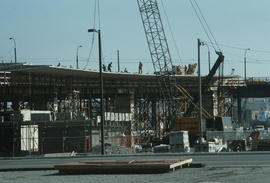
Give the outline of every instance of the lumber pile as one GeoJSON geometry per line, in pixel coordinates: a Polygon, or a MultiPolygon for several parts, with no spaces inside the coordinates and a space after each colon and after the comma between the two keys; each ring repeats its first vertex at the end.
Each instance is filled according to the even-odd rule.
{"type": "Polygon", "coordinates": [[[96,160],[79,162],[75,162],[57,165],[55,165],[55,169],[59,171],[59,173],[64,174],[115,174],[138,173],[145,174],[149,173],[153,174],[169,172],[174,170],[178,168],[182,168],[184,166],[188,166],[192,162],[192,158],[186,158],[184,159],[156,159],[134,160],[96,160]]]}

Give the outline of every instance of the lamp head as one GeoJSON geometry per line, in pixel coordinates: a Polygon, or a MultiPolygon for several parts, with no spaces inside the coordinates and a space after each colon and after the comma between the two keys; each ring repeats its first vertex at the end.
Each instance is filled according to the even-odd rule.
{"type": "Polygon", "coordinates": [[[95,29],[88,29],[88,32],[97,32],[97,30],[95,29]]]}

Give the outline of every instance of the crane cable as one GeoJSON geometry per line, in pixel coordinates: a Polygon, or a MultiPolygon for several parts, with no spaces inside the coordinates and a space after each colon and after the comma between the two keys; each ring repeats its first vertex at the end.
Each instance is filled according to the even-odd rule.
{"type": "MultiPolygon", "coordinates": [[[[100,11],[99,0],[95,0],[94,8],[94,12],[93,29],[97,28],[96,27],[96,14],[98,14],[98,26],[100,30],[100,11]]],[[[85,64],[84,68],[85,70],[88,65],[90,61],[92,54],[95,40],[95,36],[96,35],[92,34],[91,45],[89,53],[86,64],[85,64]]]]}
{"type": "Polygon", "coordinates": [[[178,58],[179,59],[181,64],[183,63],[182,60],[181,55],[180,53],[176,42],[175,39],[172,29],[171,25],[169,21],[168,14],[167,16],[166,10],[164,5],[163,0],[161,0],[161,2],[164,14],[165,14],[166,20],[168,25],[172,40],[173,40],[174,45],[178,58]]]}
{"type": "Polygon", "coordinates": [[[196,1],[197,0],[189,0],[190,3],[200,23],[205,33],[208,38],[208,39],[212,46],[215,50],[216,52],[217,50],[221,51],[221,50],[211,30],[209,25],[206,20],[199,6],[196,1]]]}
{"type": "Polygon", "coordinates": [[[194,0],[195,3],[197,8],[198,8],[199,11],[201,16],[203,19],[207,28],[215,43],[219,51],[221,51],[221,50],[218,43],[217,42],[212,32],[210,27],[205,18],[197,2],[195,1],[197,0],[194,0]]]}

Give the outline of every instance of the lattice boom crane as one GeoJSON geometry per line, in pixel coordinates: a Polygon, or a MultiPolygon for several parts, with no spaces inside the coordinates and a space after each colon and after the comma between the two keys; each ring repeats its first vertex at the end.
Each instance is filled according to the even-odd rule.
{"type": "Polygon", "coordinates": [[[176,84],[175,73],[172,72],[172,61],[167,41],[162,22],[158,5],[157,0],[137,0],[138,5],[141,16],[148,45],[153,65],[155,73],[157,77],[160,87],[161,94],[167,104],[168,108],[168,120],[167,129],[171,127],[176,116],[175,85],[176,84]]]}

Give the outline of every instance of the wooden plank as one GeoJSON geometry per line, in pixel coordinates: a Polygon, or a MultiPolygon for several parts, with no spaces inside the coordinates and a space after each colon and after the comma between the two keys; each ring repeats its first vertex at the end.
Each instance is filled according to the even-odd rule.
{"type": "Polygon", "coordinates": [[[192,159],[190,158],[188,159],[186,159],[175,163],[170,165],[171,170],[173,168],[177,168],[177,167],[192,163],[192,159]]]}
{"type": "Polygon", "coordinates": [[[113,173],[117,174],[132,173],[163,173],[168,172],[176,168],[180,168],[184,165],[188,164],[192,162],[192,158],[188,158],[184,159],[160,159],[126,160],[98,160],[79,162],[74,162],[65,164],[55,165],[55,169],[59,170],[60,173],[69,174],[92,174],[99,173],[108,174],[113,173]]]}

